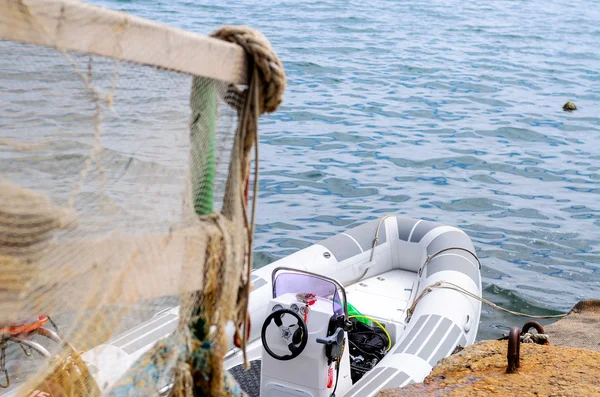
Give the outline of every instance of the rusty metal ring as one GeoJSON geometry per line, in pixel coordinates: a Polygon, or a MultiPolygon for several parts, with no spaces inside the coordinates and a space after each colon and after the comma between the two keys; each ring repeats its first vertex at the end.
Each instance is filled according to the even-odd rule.
{"type": "Polygon", "coordinates": [[[539,322],[535,321],[530,321],[525,324],[524,325],[522,329],[520,334],[523,335],[528,332],[531,328],[535,328],[538,334],[544,334],[545,332],[543,327],[539,322]]]}
{"type": "Polygon", "coordinates": [[[508,337],[508,343],[507,358],[508,364],[506,373],[516,373],[520,365],[520,332],[519,327],[515,326],[510,329],[508,337]]]}

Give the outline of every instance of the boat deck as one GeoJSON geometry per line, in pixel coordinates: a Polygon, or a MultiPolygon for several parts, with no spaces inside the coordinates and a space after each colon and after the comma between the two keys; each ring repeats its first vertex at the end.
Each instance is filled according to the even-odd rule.
{"type": "MultiPolygon", "coordinates": [[[[404,324],[407,310],[416,292],[418,274],[414,272],[399,270],[393,270],[374,277],[367,278],[346,288],[347,299],[352,305],[364,315],[391,322],[404,324]]],[[[391,335],[395,341],[401,335],[391,335]]]]}

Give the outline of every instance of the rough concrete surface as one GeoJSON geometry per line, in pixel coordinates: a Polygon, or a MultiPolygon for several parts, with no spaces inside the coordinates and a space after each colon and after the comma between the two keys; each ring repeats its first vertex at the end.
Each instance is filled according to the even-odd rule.
{"type": "Polygon", "coordinates": [[[402,389],[382,390],[377,397],[436,396],[538,396],[600,396],[600,300],[580,301],[565,318],[545,327],[545,332],[549,337],[550,345],[520,344],[520,367],[516,374],[506,374],[508,341],[485,341],[477,343],[440,361],[423,383],[410,385],[402,389]]]}
{"type": "Polygon", "coordinates": [[[600,300],[586,300],[576,304],[566,317],[556,322],[545,327],[545,332],[548,336],[551,344],[556,345],[582,348],[591,350],[600,351],[600,300]]]}
{"type": "Polygon", "coordinates": [[[515,374],[506,374],[508,341],[484,341],[468,347],[462,351],[441,361],[422,384],[414,384],[401,389],[387,390],[379,393],[378,397],[423,396],[486,396],[490,395],[505,396],[600,396],[600,353],[582,349],[549,345],[521,344],[520,353],[521,358],[519,371],[515,374]]]}

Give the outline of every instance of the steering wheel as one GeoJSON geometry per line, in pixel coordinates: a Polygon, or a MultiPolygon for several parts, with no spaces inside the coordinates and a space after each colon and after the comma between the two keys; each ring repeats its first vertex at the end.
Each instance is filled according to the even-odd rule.
{"type": "Polygon", "coordinates": [[[306,347],[308,340],[308,331],[305,323],[301,317],[295,312],[289,309],[281,309],[271,313],[265,320],[262,327],[261,336],[262,343],[265,350],[270,356],[278,360],[285,361],[293,359],[299,356],[306,347]],[[280,331],[282,339],[290,341],[287,347],[291,353],[290,355],[281,356],[274,353],[268,345],[266,335],[267,329],[273,320],[280,331]],[[297,324],[293,324],[289,326],[284,326],[281,319],[284,314],[290,314],[297,320],[297,324]],[[295,325],[299,327],[294,331],[289,329],[295,325]]]}

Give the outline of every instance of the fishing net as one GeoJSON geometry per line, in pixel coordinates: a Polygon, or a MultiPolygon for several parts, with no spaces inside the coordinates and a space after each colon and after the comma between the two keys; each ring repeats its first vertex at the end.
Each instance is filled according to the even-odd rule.
{"type": "Polygon", "coordinates": [[[250,161],[258,137],[257,120],[261,113],[274,111],[280,103],[285,83],[282,66],[264,36],[247,28],[224,27],[206,38],[82,3],[68,1],[0,0],[0,269],[0,347],[7,357],[0,360],[0,386],[5,374],[18,395],[94,396],[104,394],[118,396],[202,396],[239,395],[240,390],[221,367],[231,341],[224,328],[232,323],[244,348],[246,331],[253,224],[252,202],[248,208],[248,187],[257,181],[250,161]],[[115,340],[120,334],[166,308],[178,307],[174,330],[160,340],[136,350],[134,362],[126,364],[118,353],[106,367],[114,369],[110,376],[84,362],[81,353],[115,340]],[[50,352],[45,358],[19,347],[25,341],[38,342],[50,352]],[[53,344],[31,324],[57,329],[53,344]]]}

